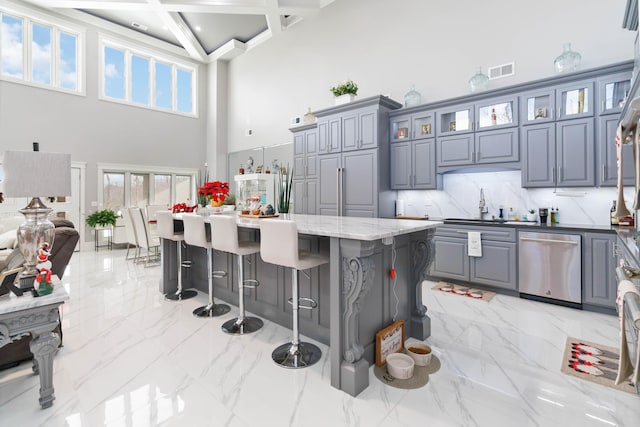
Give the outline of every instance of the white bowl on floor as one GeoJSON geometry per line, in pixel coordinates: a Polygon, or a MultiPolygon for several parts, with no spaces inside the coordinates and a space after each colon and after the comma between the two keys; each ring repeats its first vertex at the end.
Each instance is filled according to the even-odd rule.
{"type": "Polygon", "coordinates": [[[394,353],[386,357],[387,366],[387,370],[390,375],[397,379],[410,379],[413,375],[415,364],[414,360],[409,356],[403,353],[394,353]]]}
{"type": "Polygon", "coordinates": [[[406,349],[407,353],[414,361],[416,366],[424,366],[428,365],[431,361],[432,355],[432,350],[430,346],[424,343],[420,342],[412,342],[406,345],[406,349]]]}

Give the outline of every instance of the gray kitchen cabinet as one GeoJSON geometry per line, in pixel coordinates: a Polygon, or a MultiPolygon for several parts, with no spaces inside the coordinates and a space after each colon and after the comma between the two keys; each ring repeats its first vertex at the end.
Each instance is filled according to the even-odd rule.
{"type": "Polygon", "coordinates": [[[596,82],[598,93],[599,114],[617,114],[621,112],[624,105],[628,98],[631,87],[631,72],[623,72],[605,76],[598,78],[596,82]]]}
{"type": "MultiPolygon", "coordinates": [[[[619,119],[619,115],[603,115],[598,118],[597,127],[597,151],[596,186],[617,186],[617,152],[615,142],[617,124],[619,119]]],[[[625,144],[622,146],[623,170],[623,185],[634,185],[635,175],[633,161],[633,144],[625,144]]]]}
{"type": "Polygon", "coordinates": [[[418,112],[420,113],[397,116],[390,120],[390,139],[392,143],[412,140],[426,139],[434,137],[435,133],[434,125],[435,113],[431,111],[418,112]]]}
{"type": "Polygon", "coordinates": [[[522,187],[528,188],[561,186],[566,187],[575,187],[594,186],[595,182],[593,117],[560,122],[526,126],[521,127],[523,156],[522,167],[522,187]]]}
{"type": "Polygon", "coordinates": [[[544,89],[526,92],[520,95],[520,122],[522,125],[537,124],[548,122],[555,121],[555,89],[549,87],[548,89],[544,89]]]}
{"type": "Polygon", "coordinates": [[[341,151],[350,151],[363,149],[376,148],[378,143],[377,127],[378,128],[377,108],[364,108],[364,109],[342,114],[342,140],[341,151]]]}
{"type": "Polygon", "coordinates": [[[319,134],[315,124],[312,124],[290,129],[294,134],[293,153],[293,212],[301,214],[317,214],[317,198],[318,161],[318,155],[319,149],[318,142],[319,134]]]}
{"type": "Polygon", "coordinates": [[[474,114],[475,108],[473,104],[465,104],[447,108],[437,112],[437,132],[438,136],[452,135],[473,132],[474,128],[474,114]]]}
{"type": "Polygon", "coordinates": [[[436,174],[435,161],[435,143],[434,139],[424,140],[410,141],[392,144],[390,148],[391,170],[391,189],[396,190],[419,189],[441,189],[441,177],[436,174]]]}
{"type": "Polygon", "coordinates": [[[491,98],[477,102],[475,106],[475,116],[476,124],[474,128],[476,132],[488,130],[494,130],[498,128],[513,127],[518,125],[518,99],[517,95],[507,97],[491,98]]]}
{"type": "Polygon", "coordinates": [[[438,158],[437,167],[460,166],[478,164],[487,164],[511,162],[519,162],[519,140],[517,127],[479,132],[472,134],[452,135],[438,138],[437,151],[438,158]]]}
{"type": "Polygon", "coordinates": [[[615,234],[599,233],[592,233],[586,232],[583,237],[583,261],[584,269],[583,294],[583,304],[590,304],[614,309],[617,290],[617,282],[615,274],[616,262],[613,250],[617,237],[615,234]]]}
{"type": "Polygon", "coordinates": [[[475,150],[474,135],[470,133],[459,135],[451,135],[437,138],[437,167],[469,165],[474,163],[474,156],[475,150]]]}
{"type": "Polygon", "coordinates": [[[556,87],[556,102],[557,116],[556,120],[562,120],[575,119],[583,117],[592,117],[594,114],[594,82],[591,80],[585,80],[561,85],[556,87]]]}
{"type": "Polygon", "coordinates": [[[430,274],[437,278],[452,279],[472,284],[479,284],[513,290],[517,290],[517,250],[515,229],[506,227],[490,227],[458,226],[446,224],[437,228],[434,238],[435,258],[430,274]],[[467,235],[468,231],[480,231],[482,238],[482,257],[468,257],[467,252],[467,235]]]}
{"type": "Polygon", "coordinates": [[[318,118],[318,154],[324,154],[342,151],[341,150],[341,146],[342,120],[340,115],[331,115],[322,118],[318,118]]]}

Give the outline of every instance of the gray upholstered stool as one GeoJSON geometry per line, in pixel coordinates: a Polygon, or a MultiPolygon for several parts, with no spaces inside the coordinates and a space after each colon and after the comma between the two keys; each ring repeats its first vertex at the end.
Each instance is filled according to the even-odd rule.
{"type": "MultiPolygon", "coordinates": [[[[193,311],[194,316],[201,317],[215,317],[223,315],[230,311],[230,307],[225,304],[215,304],[213,298],[213,280],[214,274],[218,277],[223,277],[227,273],[220,271],[213,272],[212,252],[213,248],[211,240],[207,240],[206,226],[203,217],[197,214],[183,214],[184,234],[185,242],[190,245],[200,247],[206,249],[207,263],[207,271],[209,300],[207,306],[202,306],[193,311]]],[[[212,237],[213,232],[209,233],[212,237]]]]}
{"type": "Polygon", "coordinates": [[[216,238],[212,242],[214,249],[237,255],[238,281],[239,302],[238,305],[239,310],[238,317],[227,321],[222,326],[223,331],[230,334],[243,334],[255,332],[263,326],[263,321],[256,317],[249,317],[245,316],[244,300],[244,292],[245,288],[256,288],[260,283],[256,280],[244,280],[243,263],[244,256],[254,254],[260,252],[260,244],[257,242],[246,241],[240,242],[238,236],[238,232],[235,215],[212,215],[210,218],[210,223],[216,234],[216,238]]]}
{"type": "Polygon", "coordinates": [[[321,350],[313,344],[306,342],[299,342],[298,309],[312,309],[317,307],[317,303],[310,298],[299,298],[298,271],[316,267],[329,262],[328,257],[318,254],[313,254],[298,250],[298,234],[295,222],[289,220],[271,219],[260,220],[260,228],[261,238],[260,249],[261,257],[265,262],[292,268],[292,297],[290,301],[293,308],[293,326],[292,341],[276,348],[272,353],[272,359],[282,367],[291,368],[301,368],[313,365],[321,358],[321,350]],[[308,304],[300,305],[300,301],[308,304]]]}
{"type": "Polygon", "coordinates": [[[176,292],[166,294],[164,299],[175,301],[183,300],[197,296],[197,291],[193,290],[184,290],[182,286],[182,269],[191,267],[191,261],[182,261],[182,244],[184,240],[184,233],[179,231],[177,233],[174,229],[173,212],[166,210],[168,211],[160,211],[156,214],[158,237],[174,241],[177,243],[178,286],[176,292]]]}

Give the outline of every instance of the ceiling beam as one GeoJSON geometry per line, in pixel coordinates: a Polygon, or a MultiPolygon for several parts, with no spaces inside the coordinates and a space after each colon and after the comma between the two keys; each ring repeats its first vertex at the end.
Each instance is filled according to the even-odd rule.
{"type": "Polygon", "coordinates": [[[273,36],[282,32],[282,22],[281,15],[278,8],[279,4],[279,0],[265,0],[265,4],[266,8],[265,12],[265,16],[268,26],[273,36]]]}

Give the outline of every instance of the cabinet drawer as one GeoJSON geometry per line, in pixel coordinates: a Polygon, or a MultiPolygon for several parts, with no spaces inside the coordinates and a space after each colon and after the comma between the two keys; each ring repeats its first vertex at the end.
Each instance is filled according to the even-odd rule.
{"type": "Polygon", "coordinates": [[[500,241],[516,243],[516,229],[500,225],[501,226],[471,226],[461,225],[445,224],[436,228],[435,236],[441,236],[463,238],[463,239],[467,237],[467,233],[471,231],[477,231],[482,233],[482,240],[500,241]]]}

